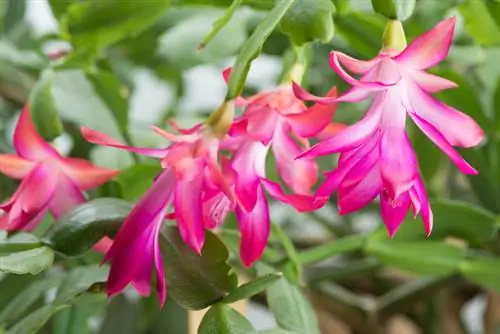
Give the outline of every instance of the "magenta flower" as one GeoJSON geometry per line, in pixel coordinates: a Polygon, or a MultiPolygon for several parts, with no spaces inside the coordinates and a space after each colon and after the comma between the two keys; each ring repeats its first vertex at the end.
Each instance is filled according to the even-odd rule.
{"type": "Polygon", "coordinates": [[[172,203],[180,233],[184,241],[197,253],[201,253],[205,237],[204,232],[205,227],[213,227],[218,224],[215,212],[211,212],[212,206],[233,198],[232,193],[218,166],[219,140],[203,127],[199,126],[186,130],[176,127],[180,135],[172,134],[153,126],[154,130],[174,143],[167,148],[153,149],[124,146],[106,135],[87,128],[82,128],[83,137],[91,143],[114,147],[149,156],[160,158],[164,170],[156,180],[153,185],[134,207],[117,234],[112,246],[104,258],[112,264],[107,285],[107,294],[114,295],[121,292],[130,282],[141,295],[149,295],[153,262],[156,265],[157,289],[162,305],[166,297],[166,290],[158,241],[159,233],[168,209],[172,203]],[[212,194],[216,194],[217,198],[211,198],[212,194]],[[208,204],[212,199],[212,205],[208,204]],[[225,196],[221,196],[221,191],[225,196]]]}
{"type": "Polygon", "coordinates": [[[432,228],[432,215],[419,174],[417,160],[405,130],[406,117],[407,113],[416,124],[453,162],[464,174],[477,174],[475,170],[460,156],[452,146],[471,147],[479,144],[483,137],[483,132],[473,119],[432,97],[431,93],[455,87],[455,83],[425,72],[426,69],[439,63],[447,56],[451,44],[455,22],[453,17],[440,23],[431,30],[415,39],[410,45],[400,52],[393,49],[385,49],[374,59],[366,61],[357,60],[339,52],[332,51],[330,61],[332,68],[353,87],[339,97],[322,98],[311,95],[295,84],[294,91],[300,98],[325,104],[337,102],[358,102],[373,96],[373,103],[362,120],[303,153],[300,157],[314,157],[340,152],[339,167],[328,174],[326,181],[318,191],[317,196],[328,196],[337,189],[339,196],[339,210],[342,215],[360,209],[380,194],[382,216],[391,236],[393,236],[411,204],[416,215],[421,212],[428,235],[432,228]],[[358,81],[345,71],[341,65],[361,77],[358,81]]]}
{"type": "Polygon", "coordinates": [[[86,201],[84,191],[95,188],[105,183],[116,175],[117,171],[97,167],[86,160],[63,157],[49,144],[40,137],[31,121],[29,109],[27,105],[23,110],[15,129],[13,142],[17,154],[0,154],[0,172],[14,179],[22,179],[20,186],[11,198],[0,205],[0,209],[4,211],[0,219],[0,228],[10,231],[21,230],[31,230],[36,227],[48,210],[57,219],[74,207],[86,201]]]}

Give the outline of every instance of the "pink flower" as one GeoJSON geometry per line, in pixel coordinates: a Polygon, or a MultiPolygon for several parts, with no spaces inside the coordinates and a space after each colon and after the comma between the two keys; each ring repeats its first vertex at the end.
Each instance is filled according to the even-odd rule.
{"type": "Polygon", "coordinates": [[[373,96],[373,103],[362,120],[303,153],[300,157],[314,157],[340,152],[339,167],[327,175],[326,183],[318,190],[317,196],[327,196],[338,189],[340,213],[346,214],[361,208],[380,194],[382,216],[391,236],[395,233],[411,203],[415,214],[421,213],[428,235],[432,227],[432,215],[419,174],[417,160],[405,130],[406,117],[407,113],[416,124],[453,162],[464,174],[476,174],[475,170],[457,153],[453,146],[470,147],[480,144],[484,133],[472,118],[433,98],[431,93],[455,87],[455,83],[425,72],[426,69],[439,63],[447,56],[452,39],[455,22],[453,17],[440,23],[431,30],[417,38],[401,52],[390,49],[384,50],[372,60],[364,61],[354,59],[340,52],[331,52],[330,65],[352,88],[339,97],[322,98],[311,95],[295,84],[294,91],[300,98],[325,104],[337,102],[358,102],[373,96]],[[357,80],[345,71],[342,65],[355,74],[360,74],[361,78],[357,80]]]}
{"type": "MultiPolygon", "coordinates": [[[[274,198],[290,205],[299,211],[309,211],[319,208],[322,204],[311,195],[311,187],[317,182],[317,164],[310,160],[295,160],[296,156],[309,146],[307,137],[320,136],[328,126],[328,133],[334,128],[330,126],[335,110],[335,105],[316,105],[308,109],[294,94],[291,85],[284,85],[268,92],[264,92],[248,98],[238,98],[237,105],[245,108],[244,113],[234,121],[230,131],[230,145],[226,145],[233,154],[230,163],[231,168],[234,172],[233,181],[236,196],[239,202],[234,208],[241,234],[240,256],[245,266],[249,267],[261,256],[267,243],[270,227],[269,209],[264,189],[274,198]],[[270,149],[273,153],[279,175],[286,186],[292,190],[294,194],[286,194],[280,185],[266,178],[266,159],[270,149]]],[[[336,96],[336,89],[334,87],[327,96],[336,96]]],[[[225,79],[229,76],[230,68],[224,72],[225,79]]]]}
{"type": "Polygon", "coordinates": [[[209,130],[200,125],[188,130],[181,129],[173,124],[181,135],[175,135],[153,126],[154,131],[175,143],[166,148],[152,149],[125,146],[106,135],[87,128],[82,128],[83,137],[91,143],[119,148],[133,152],[159,158],[164,169],[153,185],[134,207],[117,234],[112,246],[104,259],[112,263],[107,285],[107,294],[112,295],[120,293],[130,282],[141,295],[149,295],[152,267],[155,262],[157,282],[157,289],[162,305],[166,297],[166,290],[158,241],[159,233],[168,209],[172,203],[180,233],[184,241],[197,253],[201,253],[205,237],[204,232],[205,227],[213,227],[219,224],[217,214],[210,211],[217,204],[233,198],[232,193],[218,166],[219,141],[209,130]]]}
{"type": "Polygon", "coordinates": [[[0,218],[0,228],[10,231],[19,230],[33,230],[49,210],[56,219],[69,211],[74,207],[86,201],[84,191],[95,188],[105,183],[116,175],[117,171],[96,167],[89,162],[81,159],[63,157],[49,144],[42,139],[37,132],[31,120],[28,105],[22,111],[14,133],[14,146],[17,154],[0,154],[0,172],[14,179],[22,179],[20,186],[11,198],[0,205],[4,213],[0,218]]]}

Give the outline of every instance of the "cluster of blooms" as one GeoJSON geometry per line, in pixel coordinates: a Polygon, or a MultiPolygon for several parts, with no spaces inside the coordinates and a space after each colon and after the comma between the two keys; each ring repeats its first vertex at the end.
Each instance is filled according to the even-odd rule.
{"type": "MultiPolygon", "coordinates": [[[[451,18],[442,22],[430,31],[417,38],[403,50],[384,48],[376,58],[366,61],[357,60],[339,52],[331,52],[330,66],[352,87],[339,97],[332,88],[326,97],[314,97],[293,82],[270,91],[224,103],[213,119],[189,129],[183,129],[171,122],[176,135],[153,126],[154,131],[173,143],[166,148],[142,148],[126,146],[104,134],[88,128],[82,128],[83,137],[91,143],[113,147],[160,159],[163,170],[152,186],[136,204],[123,224],[104,259],[112,264],[107,286],[109,296],[120,292],[131,283],[140,294],[149,295],[152,275],[155,266],[157,289],[161,302],[165,302],[166,292],[158,236],[165,218],[175,219],[182,238],[195,252],[201,253],[204,242],[204,230],[218,227],[230,211],[235,213],[241,234],[240,256],[243,263],[249,267],[259,258],[266,247],[270,226],[267,196],[287,204],[301,212],[315,210],[323,206],[333,192],[338,191],[339,213],[346,214],[358,210],[380,195],[382,218],[392,238],[411,205],[415,216],[421,213],[427,234],[432,230],[432,213],[418,169],[418,163],[405,129],[407,113],[422,131],[467,175],[477,172],[455,152],[453,146],[471,147],[478,144],[483,136],[482,131],[470,117],[434,99],[431,93],[454,87],[454,83],[423,71],[442,61],[447,55],[452,39],[455,20],[451,18]],[[348,127],[332,123],[337,102],[361,102],[370,97],[374,100],[362,120],[348,127]],[[325,180],[315,192],[311,190],[317,182],[318,167],[312,158],[340,152],[338,166],[332,171],[325,173],[325,180]],[[266,159],[270,149],[274,156],[278,173],[289,192],[285,191],[282,185],[266,178],[266,159]],[[242,115],[233,119],[235,105],[244,109],[242,115]],[[342,66],[362,77],[355,80],[342,66]],[[308,138],[314,138],[320,142],[310,148],[308,138]],[[316,101],[315,105],[308,108],[302,100],[316,101]]],[[[0,171],[14,178],[25,178],[12,198],[0,206],[6,213],[0,219],[0,227],[10,229],[29,229],[35,226],[49,208],[56,217],[85,200],[81,191],[98,186],[113,177],[117,172],[94,167],[87,162],[70,158],[63,158],[37,135],[26,110],[22,114],[13,139],[18,155],[0,155],[0,171]]]]}

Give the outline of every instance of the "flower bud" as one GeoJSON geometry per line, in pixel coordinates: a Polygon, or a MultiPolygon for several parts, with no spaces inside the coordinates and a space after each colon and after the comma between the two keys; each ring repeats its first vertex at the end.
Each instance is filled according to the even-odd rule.
{"type": "Polygon", "coordinates": [[[391,50],[401,51],[405,49],[407,45],[405,34],[403,27],[401,22],[397,20],[389,20],[384,30],[383,37],[383,49],[388,51],[391,50]]]}

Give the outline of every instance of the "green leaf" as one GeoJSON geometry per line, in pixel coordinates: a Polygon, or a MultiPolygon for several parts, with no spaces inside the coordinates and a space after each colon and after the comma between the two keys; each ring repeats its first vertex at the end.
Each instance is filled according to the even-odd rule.
{"type": "Polygon", "coordinates": [[[298,256],[298,260],[303,264],[310,264],[322,261],[337,255],[343,254],[349,252],[353,252],[363,248],[366,242],[366,236],[362,235],[351,235],[314,247],[308,249],[299,253],[298,256]]]}
{"type": "Polygon", "coordinates": [[[415,8],[416,0],[373,0],[371,1],[373,9],[375,12],[385,16],[390,19],[396,20],[403,21],[409,18],[412,14],[415,8]]]}
{"type": "Polygon", "coordinates": [[[54,315],[51,320],[52,330],[51,334],[91,334],[95,333],[93,319],[100,318],[108,301],[106,297],[98,298],[94,298],[94,296],[88,296],[84,298],[80,298],[69,307],[61,310],[54,315]]]}
{"type": "Polygon", "coordinates": [[[0,239],[0,255],[7,254],[24,251],[36,248],[43,246],[42,242],[37,238],[33,236],[34,237],[32,240],[28,240],[20,238],[11,237],[10,239],[0,239]]]}
{"type": "Polygon", "coordinates": [[[126,136],[128,127],[128,112],[129,106],[127,97],[125,92],[126,88],[114,74],[109,72],[100,71],[98,72],[87,73],[87,78],[92,84],[95,91],[113,114],[117,124],[124,136],[126,136]]]}
{"type": "Polygon", "coordinates": [[[24,318],[7,332],[10,334],[30,334],[37,333],[40,328],[47,322],[52,315],[63,308],[67,307],[67,305],[62,305],[55,307],[49,304],[42,307],[31,313],[24,318]]]}
{"type": "Polygon", "coordinates": [[[59,136],[63,131],[63,127],[59,115],[52,93],[52,88],[54,75],[51,70],[45,70],[39,81],[35,85],[30,94],[29,100],[31,117],[40,135],[47,140],[51,140],[59,136]]]}
{"type": "Polygon", "coordinates": [[[19,27],[19,24],[24,20],[26,9],[26,0],[6,0],[6,8],[4,16],[4,20],[3,24],[4,28],[4,33],[8,33],[14,31],[16,27],[19,27]]]}
{"type": "Polygon", "coordinates": [[[224,11],[216,9],[206,9],[204,11],[191,16],[183,20],[167,31],[160,37],[158,52],[161,57],[183,68],[189,68],[196,65],[204,63],[217,63],[230,56],[234,55],[245,42],[248,36],[248,26],[250,19],[256,15],[248,10],[238,10],[234,13],[233,17],[213,38],[204,48],[200,49],[200,44],[204,39],[207,33],[217,21],[224,11]]]}
{"type": "Polygon", "coordinates": [[[13,298],[9,302],[0,312],[0,324],[9,324],[22,318],[24,314],[34,303],[45,295],[50,290],[59,286],[62,280],[62,276],[51,276],[53,277],[43,278],[31,284],[21,291],[13,298]]]}
{"type": "Polygon", "coordinates": [[[308,301],[302,293],[299,288],[289,283],[285,278],[282,278],[269,287],[267,291],[267,300],[269,307],[275,318],[278,325],[284,329],[299,333],[319,334],[318,322],[314,311],[308,301]]]}
{"type": "Polygon", "coordinates": [[[130,1],[124,2],[121,0],[88,0],[88,1],[73,3],[68,7],[64,16],[61,21],[61,29],[67,36],[70,40],[72,44],[79,48],[85,48],[97,50],[117,42],[131,35],[134,35],[139,33],[157,20],[165,11],[169,5],[169,0],[143,1],[130,1]]]}
{"type": "Polygon", "coordinates": [[[185,244],[176,228],[166,227],[161,234],[160,242],[164,263],[166,284],[169,288],[168,293],[179,305],[189,309],[202,309],[220,300],[229,292],[235,289],[237,285],[237,277],[227,262],[229,254],[227,249],[217,236],[210,232],[205,232],[205,242],[201,256],[195,253],[185,244]]]}
{"type": "Polygon", "coordinates": [[[465,29],[479,44],[487,46],[490,45],[496,45],[500,44],[500,28],[498,24],[495,20],[495,15],[492,15],[492,9],[497,8],[497,12],[500,4],[489,1],[491,7],[489,9],[485,1],[467,0],[458,6],[465,22],[465,29]]]}
{"type": "Polygon", "coordinates": [[[73,3],[77,1],[78,0],[48,0],[53,13],[55,17],[59,20],[65,13],[68,7],[73,3]]]}
{"type": "Polygon", "coordinates": [[[328,42],[333,38],[334,32],[333,12],[334,8],[331,0],[301,0],[294,3],[285,14],[280,23],[280,27],[283,32],[289,36],[295,45],[300,46],[305,43],[319,40],[323,42],[328,42]]]}
{"type": "Polygon", "coordinates": [[[212,306],[204,316],[198,329],[198,334],[249,334],[256,333],[256,331],[248,320],[238,312],[229,306],[219,303],[212,306]]]}
{"type": "MultiPolygon", "coordinates": [[[[106,310],[106,314],[100,327],[99,334],[117,333],[124,334],[132,334],[141,333],[141,323],[145,320],[143,316],[145,312],[141,310],[142,305],[126,298],[122,293],[111,300],[106,310]]],[[[164,305],[164,309],[168,309],[168,305],[164,305]]],[[[154,307],[158,308],[157,303],[154,307]]],[[[168,298],[166,304],[168,304],[169,300],[168,298]]],[[[171,329],[171,326],[165,328],[171,329]]],[[[148,333],[154,334],[152,333],[148,331],[148,333]]],[[[178,332],[172,331],[174,333],[178,332]]]]}
{"type": "Polygon", "coordinates": [[[120,184],[124,200],[135,200],[144,194],[144,193],[153,183],[155,177],[160,173],[162,169],[159,163],[140,163],[122,171],[114,180],[120,184]]]}
{"type": "Polygon", "coordinates": [[[30,274],[35,275],[43,271],[48,269],[52,266],[54,259],[54,252],[51,248],[44,246],[33,249],[19,252],[4,256],[0,256],[0,271],[8,273],[19,274],[30,274]]]}
{"type": "Polygon", "coordinates": [[[226,100],[234,99],[242,93],[251,62],[258,56],[264,43],[276,27],[289,8],[294,4],[296,0],[281,0],[265,17],[259,24],[253,33],[243,46],[236,60],[232,70],[228,84],[228,92],[226,98],[226,100]]]}
{"type": "MultiPolygon", "coordinates": [[[[500,109],[500,77],[497,81],[496,88],[493,97],[493,106],[495,111],[500,109]]],[[[494,131],[496,132],[500,132],[500,116],[496,111],[494,114],[494,131]]]]}
{"type": "Polygon", "coordinates": [[[303,284],[302,281],[302,268],[298,253],[297,252],[293,243],[289,238],[285,232],[280,226],[276,224],[271,224],[271,231],[281,242],[289,259],[289,261],[285,267],[284,271],[284,275],[291,281],[299,285],[303,284]]]}
{"type": "Polygon", "coordinates": [[[240,286],[234,290],[229,293],[222,301],[227,304],[233,303],[239,300],[247,299],[263,291],[268,288],[268,286],[277,280],[282,276],[278,274],[267,274],[269,275],[262,276],[240,286]]]}
{"type": "Polygon", "coordinates": [[[55,250],[69,256],[76,256],[84,254],[87,251],[104,236],[111,236],[115,234],[130,211],[132,206],[131,204],[123,200],[107,198],[100,198],[85,203],[79,206],[72,211],[62,217],[59,221],[54,224],[44,237],[44,241],[48,244],[55,250]]]}
{"type": "Polygon", "coordinates": [[[414,273],[425,275],[448,275],[458,270],[459,266],[465,255],[464,250],[458,248],[441,242],[429,241],[410,241],[406,242],[396,241],[383,241],[375,239],[371,239],[367,244],[365,251],[368,255],[373,256],[386,265],[414,273]]]}
{"type": "Polygon", "coordinates": [[[462,263],[460,267],[460,271],[464,278],[485,288],[495,291],[500,292],[500,259],[496,258],[480,257],[472,257],[474,258],[467,259],[462,263]]]}
{"type": "Polygon", "coordinates": [[[108,268],[104,266],[91,265],[74,269],[65,277],[60,286],[53,304],[57,305],[66,304],[70,302],[83,293],[89,290],[94,284],[104,282],[107,280],[108,272],[108,268]]]}
{"type": "Polygon", "coordinates": [[[218,33],[229,23],[233,16],[235,12],[242,4],[243,0],[235,0],[228,8],[224,14],[214,22],[212,26],[212,30],[206,35],[199,47],[201,49],[205,48],[218,33]]]}
{"type": "Polygon", "coordinates": [[[335,21],[337,32],[344,38],[354,51],[356,53],[362,58],[372,58],[378,54],[382,45],[382,39],[385,23],[383,18],[358,11],[351,11],[346,15],[337,17],[335,21]]]}

